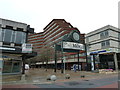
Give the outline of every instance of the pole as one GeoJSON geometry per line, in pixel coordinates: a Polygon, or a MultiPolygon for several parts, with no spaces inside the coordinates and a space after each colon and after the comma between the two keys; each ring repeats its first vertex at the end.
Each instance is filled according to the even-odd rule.
{"type": "Polygon", "coordinates": [[[64,75],[65,73],[65,62],[66,60],[64,56],[64,58],[64,75]]]}
{"type": "Polygon", "coordinates": [[[85,53],[86,59],[86,63],[87,67],[86,65],[86,71],[90,70],[89,69],[88,61],[87,52],[87,44],[83,44],[85,45],[85,53]]]}
{"type": "Polygon", "coordinates": [[[63,41],[61,41],[61,50],[62,56],[61,67],[61,73],[63,73],[63,66],[64,68],[63,63],[63,41]]]}
{"type": "Polygon", "coordinates": [[[78,70],[80,70],[79,65],[79,50],[78,53],[78,70]]]}
{"type": "Polygon", "coordinates": [[[54,72],[56,72],[57,66],[57,54],[56,47],[56,43],[55,46],[55,52],[54,56],[55,54],[54,60],[55,58],[55,67],[54,72]]]}
{"type": "Polygon", "coordinates": [[[25,56],[23,54],[22,59],[23,64],[22,69],[22,74],[25,74],[25,56]]]}
{"type": "Polygon", "coordinates": [[[95,59],[95,55],[93,55],[93,58],[94,70],[96,70],[96,66],[95,59]]]}

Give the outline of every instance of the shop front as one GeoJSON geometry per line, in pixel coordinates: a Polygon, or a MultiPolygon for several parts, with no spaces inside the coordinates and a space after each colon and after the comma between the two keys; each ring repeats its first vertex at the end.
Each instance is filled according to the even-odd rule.
{"type": "Polygon", "coordinates": [[[118,70],[120,68],[119,65],[120,64],[119,61],[120,56],[119,58],[120,53],[119,55],[116,51],[115,53],[115,49],[111,48],[107,48],[109,49],[106,49],[99,51],[92,52],[90,53],[91,57],[91,66],[92,66],[91,70],[102,69],[109,69],[118,70]]]}
{"type": "Polygon", "coordinates": [[[16,55],[18,54],[14,55],[16,54],[4,54],[3,53],[1,62],[3,66],[2,67],[2,74],[20,74],[21,73],[22,61],[21,55],[16,55]]]}

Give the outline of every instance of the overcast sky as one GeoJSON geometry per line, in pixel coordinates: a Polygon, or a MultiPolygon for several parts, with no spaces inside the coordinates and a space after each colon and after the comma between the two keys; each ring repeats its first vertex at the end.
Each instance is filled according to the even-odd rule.
{"type": "Polygon", "coordinates": [[[118,1],[120,0],[0,0],[0,18],[8,19],[12,20],[29,24],[31,27],[35,28],[35,32],[42,32],[44,27],[53,19],[64,19],[68,22],[70,22],[73,26],[78,28],[79,29],[81,33],[89,33],[89,32],[100,28],[106,25],[112,25],[116,27],[118,27],[118,1]]]}

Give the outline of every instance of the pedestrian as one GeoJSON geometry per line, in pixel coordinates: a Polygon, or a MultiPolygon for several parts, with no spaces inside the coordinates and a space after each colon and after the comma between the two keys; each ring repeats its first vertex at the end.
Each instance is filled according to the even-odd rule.
{"type": "Polygon", "coordinates": [[[75,73],[76,71],[76,65],[75,63],[73,67],[74,71],[75,73]]]}

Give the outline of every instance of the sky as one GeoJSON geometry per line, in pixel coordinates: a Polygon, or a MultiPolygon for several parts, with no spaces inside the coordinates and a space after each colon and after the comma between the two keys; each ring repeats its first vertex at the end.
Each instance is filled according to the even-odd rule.
{"type": "Polygon", "coordinates": [[[11,20],[21,22],[28,24],[33,28],[35,28],[35,32],[42,32],[44,27],[49,24],[49,22],[53,20],[54,19],[64,19],[68,22],[71,23],[72,26],[77,27],[80,31],[82,33],[88,33],[95,30],[100,28],[109,24],[110,25],[117,27],[118,27],[118,4],[119,0],[0,0],[0,18],[8,19],[11,20]]]}

